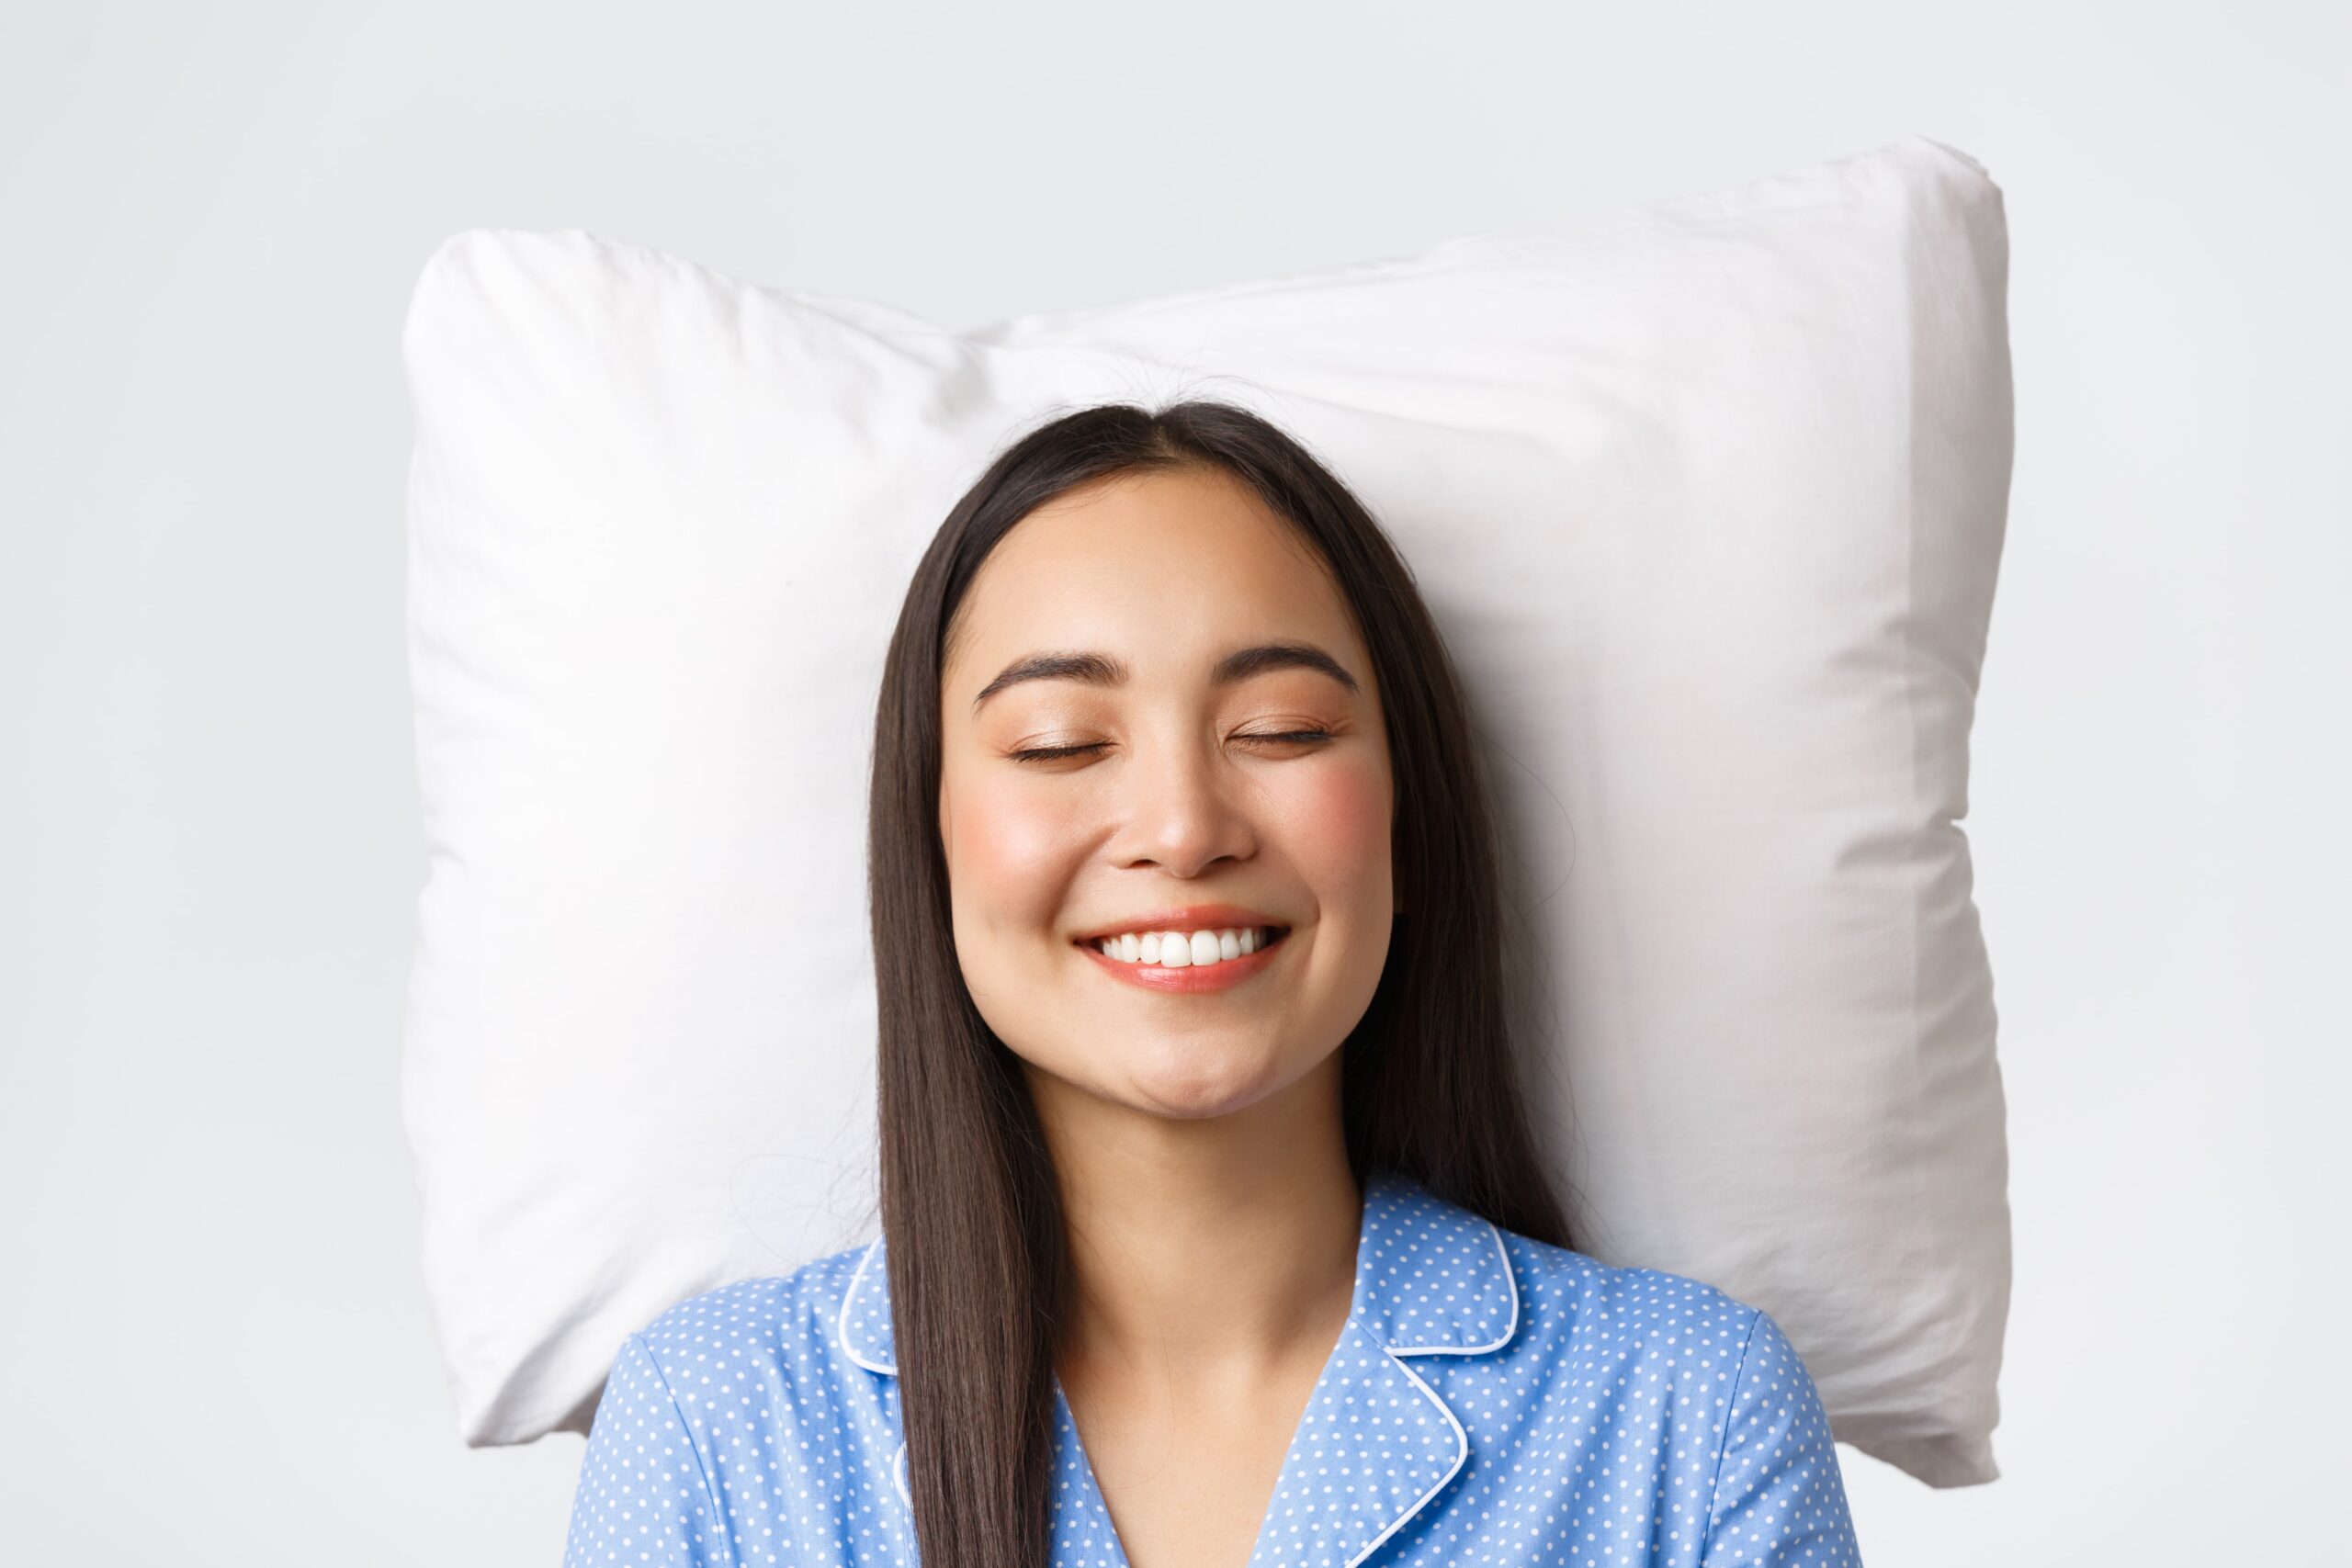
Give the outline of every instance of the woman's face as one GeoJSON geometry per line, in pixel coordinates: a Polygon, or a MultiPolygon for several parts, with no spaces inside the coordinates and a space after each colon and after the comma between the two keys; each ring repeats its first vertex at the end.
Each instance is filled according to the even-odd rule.
{"type": "Polygon", "coordinates": [[[1035,510],[1005,536],[980,569],[961,606],[943,673],[941,832],[951,881],[955,943],[967,984],[990,1029],[1036,1072],[1102,1099],[1165,1117],[1207,1118],[1240,1110],[1295,1082],[1333,1053],[1366,1010],[1384,966],[1392,931],[1392,782],[1383,717],[1370,662],[1345,603],[1313,548],[1238,480],[1217,469],[1183,469],[1100,480],[1035,510]],[[1192,919],[1174,912],[1215,904],[1254,913],[1288,934],[1235,967],[1124,965],[1080,943],[1097,932],[1234,928],[1253,923],[1239,915],[1192,919]],[[1219,661],[1270,644],[1320,650],[1346,677],[1277,655],[1218,681],[1219,661]],[[1125,679],[1086,679],[1066,668],[1023,680],[1015,667],[1038,656],[1092,655],[1125,679]],[[1067,747],[1081,750],[1023,761],[1022,750],[1067,747]]]}

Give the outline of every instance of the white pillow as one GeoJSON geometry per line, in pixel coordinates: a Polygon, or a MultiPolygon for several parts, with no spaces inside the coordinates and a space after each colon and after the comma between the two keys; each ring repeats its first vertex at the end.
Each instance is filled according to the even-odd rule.
{"type": "Polygon", "coordinates": [[[1542,231],[1480,233],[1407,259],[954,332],[871,302],[763,288],[589,232],[472,230],[444,241],[418,282],[403,339],[417,431],[410,491],[412,668],[428,852],[402,1077],[431,1302],[468,1445],[584,1430],[622,1337],[678,1300],[737,1278],[779,1273],[871,1234],[874,1006],[863,863],[865,774],[882,654],[912,567],[953,502],[1016,434],[1081,403],[1203,395],[1250,406],[1303,439],[1365,499],[1413,566],[1471,692],[1540,989],[1520,1010],[1565,1092],[1547,1108],[1582,1251],[1702,1279],[1774,1315],[1815,1376],[1837,1437],[1939,1487],[1987,1481],[2009,1278],[2005,1141],[1992,994],[1963,833],[1970,727],[2005,521],[2012,439],[2002,194],[1973,159],[1915,136],[1860,157],[1542,231]]]}

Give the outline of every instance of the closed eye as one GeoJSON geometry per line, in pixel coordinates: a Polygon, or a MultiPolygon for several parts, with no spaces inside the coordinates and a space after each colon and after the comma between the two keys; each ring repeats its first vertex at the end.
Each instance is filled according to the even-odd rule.
{"type": "MultiPolygon", "coordinates": [[[[1077,746],[1025,749],[1009,754],[1014,761],[1023,762],[1053,760],[1098,751],[1109,744],[1105,741],[1077,746]]],[[[1277,733],[1237,736],[1237,739],[1250,743],[1313,743],[1333,739],[1333,733],[1315,728],[1277,733]]]]}

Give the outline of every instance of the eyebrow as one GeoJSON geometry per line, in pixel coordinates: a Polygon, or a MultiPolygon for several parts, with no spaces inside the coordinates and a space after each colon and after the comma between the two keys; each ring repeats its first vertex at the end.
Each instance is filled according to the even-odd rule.
{"type": "MultiPolygon", "coordinates": [[[[1008,665],[978,693],[972,705],[975,713],[989,697],[1009,687],[1029,681],[1065,680],[1100,686],[1121,686],[1130,678],[1130,669],[1114,656],[1091,651],[1051,651],[1028,655],[1008,665]]],[[[1255,644],[1227,654],[1213,666],[1210,676],[1212,687],[1223,688],[1272,671],[1296,668],[1318,671],[1340,682],[1351,694],[1359,691],[1359,683],[1337,660],[1315,644],[1299,642],[1255,644]]]]}

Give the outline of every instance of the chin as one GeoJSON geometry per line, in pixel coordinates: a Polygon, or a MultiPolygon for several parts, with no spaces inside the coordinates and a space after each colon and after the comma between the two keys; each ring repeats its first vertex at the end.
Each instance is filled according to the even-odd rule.
{"type": "Polygon", "coordinates": [[[1138,1062],[1124,1077],[1119,1099],[1136,1109],[1177,1119],[1202,1119],[1240,1111],[1279,1088],[1279,1062],[1272,1055],[1239,1051],[1227,1055],[1172,1042],[1151,1061],[1138,1062]]]}

